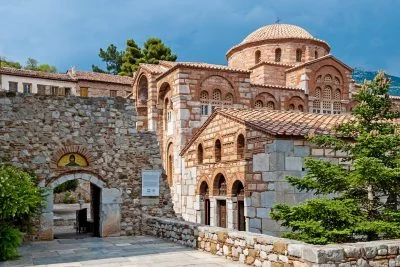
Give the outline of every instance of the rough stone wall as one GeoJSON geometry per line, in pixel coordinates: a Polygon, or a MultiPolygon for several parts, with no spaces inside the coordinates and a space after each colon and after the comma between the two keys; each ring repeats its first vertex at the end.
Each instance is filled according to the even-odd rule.
{"type": "Polygon", "coordinates": [[[256,50],[261,52],[260,62],[261,61],[275,62],[275,49],[281,48],[281,63],[296,65],[315,59],[314,54],[314,50],[318,51],[319,58],[320,57],[328,54],[327,50],[322,46],[312,41],[304,40],[276,40],[278,41],[267,40],[268,43],[260,44],[250,44],[235,52],[231,52],[228,59],[228,66],[231,67],[241,69],[249,69],[257,64],[255,56],[256,50]],[[302,49],[302,62],[296,62],[296,49],[302,49]]]}
{"type": "Polygon", "coordinates": [[[205,226],[197,224],[153,217],[147,217],[144,221],[146,225],[143,228],[145,233],[151,235],[170,240],[190,247],[235,261],[255,266],[271,267],[305,267],[318,266],[329,267],[374,266],[400,266],[400,241],[396,240],[325,245],[325,246],[308,244],[298,241],[264,235],[245,232],[231,231],[222,228],[205,226]]]}
{"type": "Polygon", "coordinates": [[[37,174],[43,186],[58,182],[59,176],[66,180],[69,174],[79,178],[88,174],[96,176],[105,189],[115,189],[120,192],[121,200],[121,223],[120,235],[140,234],[140,221],[142,212],[159,216],[174,216],[169,188],[164,175],[160,178],[160,197],[141,197],[142,170],[163,169],[156,134],[149,132],[138,132],[135,127],[136,123],[136,115],[135,108],[130,101],[122,98],[107,98],[57,97],[33,95],[17,95],[9,93],[0,93],[0,160],[9,162],[13,165],[27,169],[37,174]],[[72,152],[79,153],[87,159],[88,167],[77,167],[57,166],[58,161],[63,154],[72,152]]]}
{"type": "Polygon", "coordinates": [[[129,94],[132,93],[132,89],[131,85],[116,84],[112,83],[96,82],[92,81],[78,80],[77,85],[77,94],[79,97],[80,93],[80,88],[88,88],[88,96],[91,97],[110,97],[110,92],[113,90],[117,92],[117,96],[124,97],[125,97],[129,94]]]}

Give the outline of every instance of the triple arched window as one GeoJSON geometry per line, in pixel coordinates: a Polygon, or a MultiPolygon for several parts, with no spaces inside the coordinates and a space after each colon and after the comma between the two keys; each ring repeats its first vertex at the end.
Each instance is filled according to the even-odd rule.
{"type": "Polygon", "coordinates": [[[234,102],[234,98],[233,94],[229,92],[222,96],[222,93],[220,89],[217,88],[212,91],[210,98],[208,91],[204,90],[200,92],[199,98],[201,105],[201,115],[203,116],[207,116],[214,112],[217,107],[224,107],[231,106],[234,102]]]}

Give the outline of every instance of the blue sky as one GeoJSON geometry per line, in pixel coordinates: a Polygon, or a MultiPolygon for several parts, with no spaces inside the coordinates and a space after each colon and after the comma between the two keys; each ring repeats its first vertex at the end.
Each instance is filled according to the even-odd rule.
{"type": "Polygon", "coordinates": [[[183,1],[163,0],[129,1],[125,0],[0,0],[0,16],[1,20],[0,41],[0,56],[25,63],[27,57],[33,57],[44,63],[55,65],[61,73],[74,65],[83,70],[91,70],[91,64],[101,65],[98,55],[99,47],[107,47],[111,42],[123,50],[126,39],[133,38],[141,45],[147,38],[155,36],[161,38],[178,56],[178,61],[197,61],[221,64],[226,64],[225,54],[229,48],[240,42],[250,33],[261,26],[273,23],[278,16],[282,23],[296,24],[304,28],[316,37],[327,41],[332,47],[332,54],[352,67],[360,67],[367,70],[383,69],[394,75],[400,75],[400,57],[399,40],[400,20],[399,15],[400,1],[394,0],[225,0],[187,0],[183,1]]]}

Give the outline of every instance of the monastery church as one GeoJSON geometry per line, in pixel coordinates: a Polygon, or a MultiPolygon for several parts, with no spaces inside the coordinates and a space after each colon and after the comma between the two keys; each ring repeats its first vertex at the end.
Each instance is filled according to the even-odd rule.
{"type": "Polygon", "coordinates": [[[262,27],[251,33],[238,44],[228,50],[226,54],[228,66],[193,62],[170,62],[162,61],[158,64],[141,64],[133,80],[133,97],[136,101],[137,129],[156,132],[160,144],[162,160],[171,192],[175,213],[188,221],[229,228],[276,235],[282,230],[269,216],[272,207],[277,203],[295,204],[311,197],[310,193],[300,192],[291,187],[285,180],[286,175],[302,176],[305,172],[304,158],[310,156],[346,163],[343,159],[346,155],[313,146],[303,138],[310,133],[331,133],[332,126],[348,120],[350,111],[355,104],[351,95],[356,89],[351,68],[329,53],[331,49],[328,43],[315,37],[299,26],[284,24],[273,24],[262,27]]]}

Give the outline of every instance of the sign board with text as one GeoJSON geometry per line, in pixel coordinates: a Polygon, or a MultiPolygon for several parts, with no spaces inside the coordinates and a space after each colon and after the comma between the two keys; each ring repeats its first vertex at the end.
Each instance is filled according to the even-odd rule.
{"type": "Polygon", "coordinates": [[[143,170],[142,173],[142,196],[159,196],[159,188],[160,184],[159,182],[161,174],[161,170],[143,170]]]}

